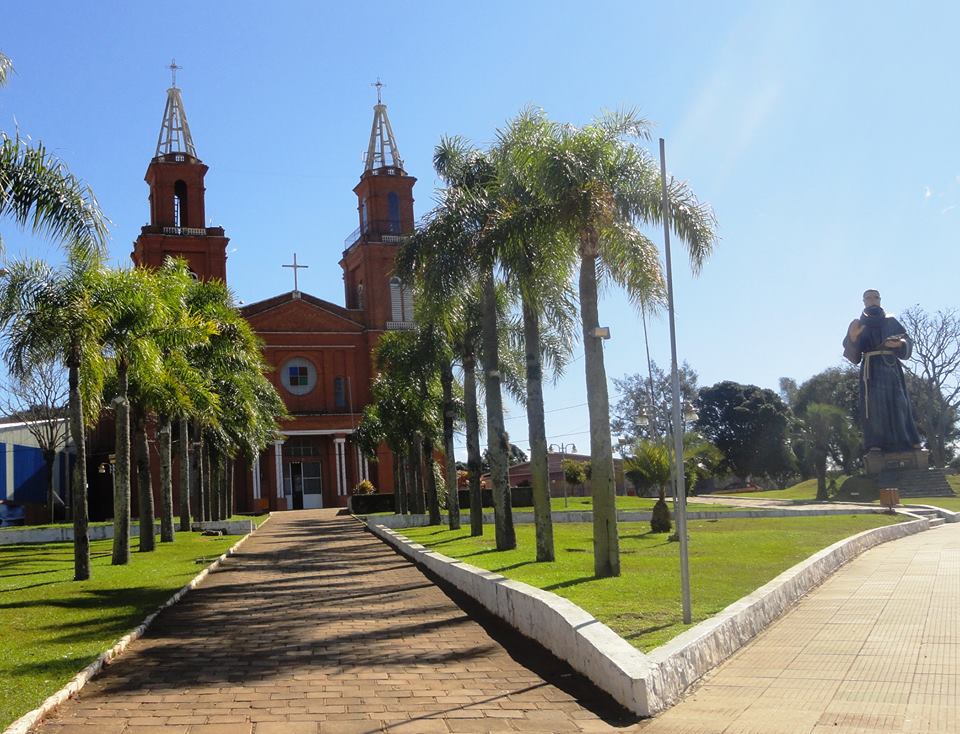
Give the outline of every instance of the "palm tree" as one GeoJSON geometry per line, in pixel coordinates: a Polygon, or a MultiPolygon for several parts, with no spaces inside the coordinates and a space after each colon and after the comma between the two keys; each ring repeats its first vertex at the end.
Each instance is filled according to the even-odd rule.
{"type": "Polygon", "coordinates": [[[58,271],[42,261],[19,260],[9,265],[5,278],[0,279],[0,323],[5,328],[4,360],[14,378],[28,375],[36,364],[53,359],[60,359],[68,369],[68,405],[70,432],[76,454],[71,486],[74,539],[74,580],[87,580],[90,576],[85,437],[85,427],[95,422],[98,415],[106,365],[96,346],[100,343],[108,318],[92,295],[99,290],[102,273],[98,260],[69,252],[66,265],[58,271]]]}
{"type": "MultiPolygon", "coordinates": [[[[608,393],[598,311],[598,280],[608,279],[624,288],[635,303],[656,301],[664,290],[656,247],[636,226],[662,222],[662,201],[658,167],[647,153],[630,140],[649,138],[649,124],[632,113],[608,114],[583,127],[561,126],[530,153],[532,175],[555,218],[555,225],[575,245],[579,261],[579,294],[591,439],[595,574],[599,577],[620,575],[608,393]]],[[[712,211],[697,200],[685,184],[673,182],[668,193],[671,225],[677,237],[686,243],[693,270],[697,271],[711,251],[716,238],[712,211]]]]}

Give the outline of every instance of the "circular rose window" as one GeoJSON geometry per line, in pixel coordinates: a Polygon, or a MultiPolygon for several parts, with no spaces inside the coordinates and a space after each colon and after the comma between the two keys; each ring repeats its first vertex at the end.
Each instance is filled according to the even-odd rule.
{"type": "Polygon", "coordinates": [[[316,371],[314,366],[309,360],[302,358],[294,358],[285,362],[281,370],[281,381],[286,390],[295,395],[304,395],[312,391],[316,383],[316,371]]]}

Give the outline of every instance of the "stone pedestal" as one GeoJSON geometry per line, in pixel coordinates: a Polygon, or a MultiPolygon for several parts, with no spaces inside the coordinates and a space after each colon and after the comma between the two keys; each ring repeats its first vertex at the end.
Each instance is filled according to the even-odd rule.
{"type": "Polygon", "coordinates": [[[879,452],[875,451],[867,452],[864,456],[864,465],[867,475],[879,475],[883,470],[909,469],[926,470],[929,465],[929,453],[925,448],[906,451],[896,452],[879,452]]]}

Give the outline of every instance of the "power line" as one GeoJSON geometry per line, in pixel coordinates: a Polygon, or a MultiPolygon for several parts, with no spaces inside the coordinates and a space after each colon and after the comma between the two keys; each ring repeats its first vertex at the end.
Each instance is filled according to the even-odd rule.
{"type": "MultiPolygon", "coordinates": [[[[545,414],[547,414],[580,407],[586,406],[588,404],[585,402],[582,403],[544,411],[545,414]]],[[[527,413],[525,412],[518,415],[509,417],[504,419],[506,421],[515,420],[527,417],[527,413]]]]}

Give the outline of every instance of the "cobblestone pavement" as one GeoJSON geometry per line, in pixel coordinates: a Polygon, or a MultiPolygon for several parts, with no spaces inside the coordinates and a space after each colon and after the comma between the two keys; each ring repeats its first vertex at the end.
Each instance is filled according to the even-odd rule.
{"type": "Polygon", "coordinates": [[[36,730],[45,734],[352,734],[362,732],[585,732],[636,731],[641,726],[600,691],[536,645],[517,636],[467,600],[456,597],[463,609],[423,574],[365,531],[350,517],[336,517],[331,511],[303,511],[276,514],[205,582],[158,618],[147,634],[36,730]]]}
{"type": "Polygon", "coordinates": [[[960,524],[951,524],[876,547],[848,564],[709,676],[695,692],[644,728],[644,734],[875,734],[879,732],[935,732],[943,734],[960,731],[960,524]]]}

